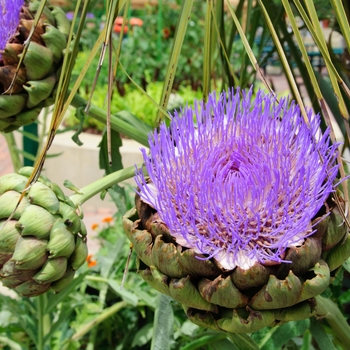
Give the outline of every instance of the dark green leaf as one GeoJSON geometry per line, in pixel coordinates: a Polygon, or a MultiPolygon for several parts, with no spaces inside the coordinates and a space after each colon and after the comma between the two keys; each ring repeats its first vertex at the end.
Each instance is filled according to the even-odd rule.
{"type": "Polygon", "coordinates": [[[78,145],[80,146],[84,144],[83,143],[79,138],[79,135],[83,132],[83,128],[85,117],[85,115],[83,111],[85,109],[82,107],[80,107],[76,109],[76,113],[75,116],[79,119],[79,123],[76,130],[75,134],[72,136],[72,140],[78,145]]]}
{"type": "Polygon", "coordinates": [[[148,323],[138,331],[137,331],[135,335],[132,343],[132,347],[138,346],[140,347],[146,344],[151,340],[153,331],[153,325],[150,323],[148,323]]]}
{"type": "Polygon", "coordinates": [[[112,164],[110,165],[108,160],[107,137],[107,132],[104,132],[101,142],[99,145],[100,149],[99,159],[100,165],[99,163],[100,169],[104,169],[107,175],[118,170],[122,169],[123,167],[121,159],[121,155],[119,149],[121,147],[122,143],[120,136],[120,134],[112,129],[111,132],[111,142],[112,160],[112,164]]]}
{"type": "Polygon", "coordinates": [[[260,342],[259,345],[260,349],[265,350],[273,350],[282,348],[282,346],[286,344],[289,340],[302,334],[308,329],[310,322],[309,320],[303,320],[301,321],[294,321],[283,324],[283,325],[272,328],[271,329],[260,342]]]}
{"type": "Polygon", "coordinates": [[[47,314],[54,310],[55,307],[68,295],[74,290],[75,290],[78,285],[82,282],[85,277],[85,275],[90,271],[86,271],[88,272],[82,273],[72,281],[70,283],[63,291],[57,294],[53,295],[50,296],[50,301],[47,306],[45,310],[46,315],[47,314]]]}
{"type": "Polygon", "coordinates": [[[258,346],[250,336],[246,334],[229,334],[229,337],[231,341],[236,347],[239,350],[258,350],[259,348],[258,346]]]}
{"type": "Polygon", "coordinates": [[[324,330],[320,322],[319,323],[316,319],[312,318],[311,321],[310,330],[319,347],[320,350],[334,350],[336,349],[329,337],[324,330]]]}

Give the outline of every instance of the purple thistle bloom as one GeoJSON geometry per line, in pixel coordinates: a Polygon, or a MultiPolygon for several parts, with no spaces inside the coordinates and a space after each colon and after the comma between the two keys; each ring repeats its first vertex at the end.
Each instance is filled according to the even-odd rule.
{"type": "Polygon", "coordinates": [[[185,108],[181,116],[175,113],[169,128],[164,123],[149,137],[150,155],[142,148],[145,163],[151,182],[147,181],[141,171],[137,171],[135,178],[141,199],[156,209],[160,218],[167,226],[178,243],[216,260],[223,268],[230,270],[238,266],[246,269],[258,262],[264,264],[274,264],[282,262],[287,248],[302,244],[305,238],[313,233],[311,221],[333,190],[333,183],[338,171],[336,160],[338,145],[330,145],[329,129],[322,135],[320,128],[320,117],[308,111],[309,126],[305,122],[298,107],[293,102],[289,107],[287,99],[277,103],[272,95],[259,91],[253,100],[252,92],[232,91],[217,98],[215,94],[210,95],[208,103],[196,105],[194,109],[185,108]]]}
{"type": "MultiPolygon", "coordinates": [[[[12,37],[16,32],[20,19],[20,10],[24,3],[24,0],[0,0],[1,15],[0,20],[0,51],[5,50],[6,44],[12,37]]],[[[0,55],[1,57],[1,52],[0,55]]]]}

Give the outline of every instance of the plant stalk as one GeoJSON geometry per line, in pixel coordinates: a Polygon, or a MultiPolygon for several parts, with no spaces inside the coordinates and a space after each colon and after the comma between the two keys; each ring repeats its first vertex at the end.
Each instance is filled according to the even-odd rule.
{"type": "Polygon", "coordinates": [[[104,311],[102,312],[94,319],[81,327],[79,331],[78,331],[71,337],[69,342],[67,343],[63,349],[64,350],[70,349],[69,348],[69,343],[72,341],[77,341],[92,329],[99,324],[128,305],[129,304],[124,301],[122,301],[115,304],[108,308],[104,309],[104,311]]]}
{"type": "Polygon", "coordinates": [[[350,344],[350,327],[347,322],[343,315],[337,306],[332,300],[320,296],[315,297],[317,303],[315,308],[316,312],[316,318],[325,318],[330,326],[334,332],[339,341],[344,345],[346,344],[350,344]]]}
{"type": "MultiPolygon", "coordinates": [[[[118,132],[123,134],[148,147],[148,133],[143,132],[137,129],[121,119],[114,115],[111,115],[111,128],[118,132]]],[[[90,105],[89,110],[87,114],[91,117],[104,123],[106,123],[106,112],[102,109],[94,105],[90,105]]],[[[72,100],[71,105],[76,108],[85,108],[88,102],[88,101],[79,95],[77,93],[72,100]]]]}
{"type": "Polygon", "coordinates": [[[36,300],[37,308],[37,317],[38,321],[37,334],[37,350],[43,350],[44,348],[44,308],[45,310],[44,303],[45,305],[44,295],[39,295],[36,300]]]}
{"type": "Polygon", "coordinates": [[[133,166],[120,170],[119,170],[104,177],[86,186],[79,190],[79,192],[71,196],[70,198],[73,202],[77,206],[81,205],[90,198],[104,190],[105,190],[120,182],[133,177],[135,174],[135,168],[136,167],[133,166]]]}
{"type": "Polygon", "coordinates": [[[20,158],[19,153],[16,149],[16,142],[14,137],[13,132],[9,132],[11,133],[3,133],[4,136],[6,140],[11,158],[14,170],[16,173],[22,166],[22,162],[20,158]]]}

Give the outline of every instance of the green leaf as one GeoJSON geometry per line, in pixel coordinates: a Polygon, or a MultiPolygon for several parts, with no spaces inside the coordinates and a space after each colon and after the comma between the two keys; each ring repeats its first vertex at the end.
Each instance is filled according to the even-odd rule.
{"type": "Polygon", "coordinates": [[[138,302],[138,299],[136,295],[126,290],[122,289],[120,284],[116,281],[111,279],[107,281],[109,285],[113,290],[116,294],[117,294],[126,302],[134,306],[136,306],[138,302]]]}
{"type": "MultiPolygon", "coordinates": [[[[223,331],[222,333],[206,334],[204,334],[197,339],[194,340],[190,342],[180,349],[183,350],[190,350],[201,349],[206,346],[214,344],[219,342],[226,338],[227,336],[223,331]]],[[[232,343],[230,343],[230,347],[232,350],[232,343]]],[[[254,348],[257,349],[259,348],[254,348]]]]}
{"type": "Polygon", "coordinates": [[[76,109],[76,113],[75,115],[78,120],[79,118],[79,123],[76,131],[72,137],[72,139],[77,145],[82,146],[83,144],[83,142],[79,139],[79,135],[83,132],[83,128],[85,117],[85,115],[82,107],[80,107],[76,109]]]}
{"type": "Polygon", "coordinates": [[[159,294],[158,304],[155,313],[153,329],[153,334],[151,346],[151,350],[166,350],[170,349],[170,346],[173,341],[173,337],[174,329],[173,331],[174,317],[172,307],[170,303],[172,299],[170,297],[163,294],[159,294]]]}
{"type": "Polygon", "coordinates": [[[153,327],[152,323],[148,323],[138,331],[137,331],[135,335],[131,346],[134,347],[138,346],[140,347],[146,344],[151,340],[153,332],[153,327]]]}
{"type": "Polygon", "coordinates": [[[82,282],[88,272],[88,271],[84,273],[82,273],[72,281],[70,283],[63,291],[55,295],[51,295],[50,297],[50,301],[47,305],[45,312],[47,314],[54,310],[54,309],[60,302],[64,300],[64,298],[68,295],[74,290],[75,290],[78,285],[82,282]]]}
{"type": "Polygon", "coordinates": [[[99,159],[100,163],[100,169],[104,169],[107,175],[115,171],[119,170],[123,168],[121,156],[119,149],[122,145],[122,142],[119,133],[112,129],[111,130],[111,142],[112,160],[112,164],[109,164],[108,158],[107,139],[107,134],[108,133],[104,132],[101,142],[99,145],[100,149],[99,159]]]}
{"type": "Polygon", "coordinates": [[[18,343],[15,341],[8,338],[9,337],[0,336],[0,343],[3,348],[3,346],[7,346],[12,350],[23,350],[22,346],[18,343]]]}
{"type": "Polygon", "coordinates": [[[125,188],[121,187],[118,185],[114,185],[114,186],[108,189],[108,192],[116,206],[118,210],[118,213],[126,213],[128,209],[126,203],[126,197],[125,188]]]}
{"type": "Polygon", "coordinates": [[[232,343],[236,346],[238,350],[258,350],[259,348],[258,346],[251,337],[246,334],[229,334],[229,337],[232,343]]]}
{"type": "Polygon", "coordinates": [[[259,348],[262,350],[272,350],[279,349],[291,339],[300,335],[304,333],[308,329],[310,322],[309,320],[304,320],[300,321],[294,321],[283,324],[283,325],[272,328],[259,343],[259,348]]]}
{"type": "Polygon", "coordinates": [[[334,350],[336,349],[329,337],[324,330],[320,322],[313,318],[311,320],[310,330],[319,347],[320,350],[334,350]]]}

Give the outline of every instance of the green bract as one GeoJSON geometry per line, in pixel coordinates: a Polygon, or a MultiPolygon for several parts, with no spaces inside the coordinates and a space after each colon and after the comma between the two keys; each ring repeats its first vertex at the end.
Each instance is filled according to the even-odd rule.
{"type": "Polygon", "coordinates": [[[0,131],[9,132],[36,121],[41,109],[53,103],[52,97],[63,58],[63,52],[66,47],[69,30],[69,22],[61,9],[46,5],[36,28],[30,40],[29,46],[13,83],[21,56],[23,55],[24,45],[33,26],[35,14],[40,4],[39,2],[31,2],[22,6],[17,32],[8,42],[4,50],[0,52],[0,131]]]}
{"type": "Polygon", "coordinates": [[[77,215],[75,206],[69,198],[65,196],[60,188],[43,176],[27,190],[20,204],[9,221],[24,188],[33,169],[28,166],[19,170],[18,174],[14,173],[8,174],[0,178],[0,277],[4,286],[15,289],[21,295],[30,297],[40,295],[51,288],[54,292],[59,292],[73,279],[75,271],[84,263],[87,257],[86,229],[82,219],[82,215],[77,215]]]}
{"type": "Polygon", "coordinates": [[[302,246],[289,248],[286,252],[285,260],[292,263],[275,264],[270,266],[258,263],[246,270],[238,267],[230,271],[220,269],[213,259],[201,261],[201,256],[192,250],[177,244],[165,225],[160,221],[156,211],[137,197],[136,206],[123,217],[124,228],[140,260],[139,272],[146,282],[159,291],[170,296],[182,304],[187,315],[194,323],[207,328],[235,333],[251,333],[267,326],[273,326],[282,322],[305,319],[315,315],[315,297],[321,294],[330,284],[337,270],[350,255],[350,240],[347,229],[337,208],[330,209],[331,213],[325,213],[313,220],[315,233],[306,239],[302,246]]]}

